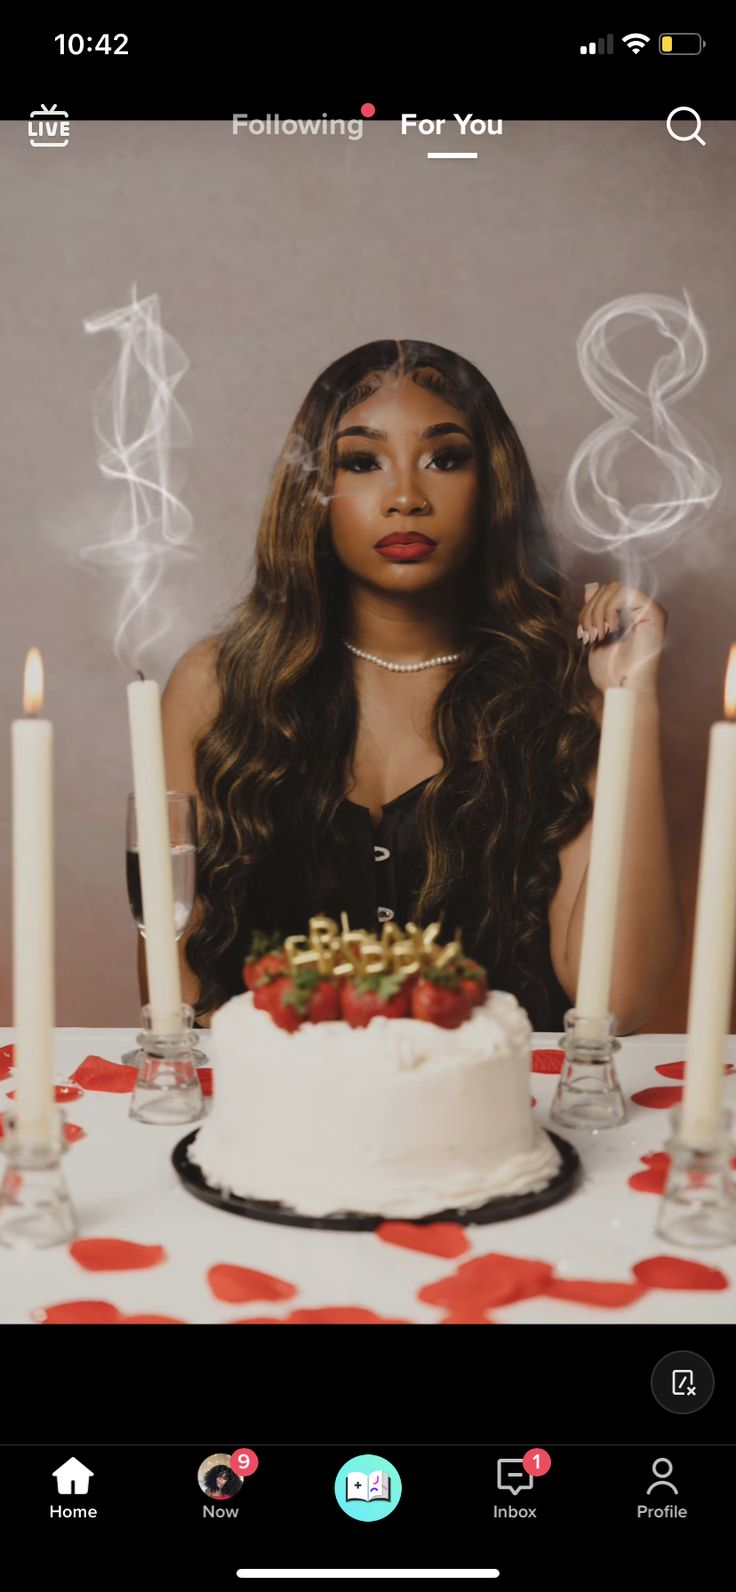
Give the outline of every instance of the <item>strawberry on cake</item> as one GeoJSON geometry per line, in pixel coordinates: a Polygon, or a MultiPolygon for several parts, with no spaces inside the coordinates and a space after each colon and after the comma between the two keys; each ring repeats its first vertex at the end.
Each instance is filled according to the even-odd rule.
{"type": "Polygon", "coordinates": [[[384,923],[381,938],[351,928],[344,912],[341,927],[324,915],[310,919],[308,936],[291,936],[281,944],[260,942],[244,965],[244,993],[228,1001],[212,1018],[214,1091],[212,1110],[188,1151],[210,1185],[258,1201],[278,1201],[287,1211],[317,1218],[341,1214],[416,1218],[448,1210],[471,1211],[498,1197],[543,1190],[559,1170],[560,1156],[553,1142],[533,1119],[530,1097],[531,1023],[513,994],[487,990],[484,969],[464,954],[459,936],[443,948],[438,942],[439,922],[422,931],[413,924],[384,923]]]}

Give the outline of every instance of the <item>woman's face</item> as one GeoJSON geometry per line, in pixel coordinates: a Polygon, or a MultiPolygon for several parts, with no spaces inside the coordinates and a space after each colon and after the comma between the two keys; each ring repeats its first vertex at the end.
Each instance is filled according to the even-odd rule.
{"type": "Polygon", "coordinates": [[[220,1489],[227,1484],[227,1472],[223,1470],[218,1472],[217,1479],[217,1487],[220,1489]]]}
{"type": "Polygon", "coordinates": [[[474,545],[479,501],[479,462],[468,418],[436,393],[419,386],[406,376],[384,382],[372,395],[344,414],[338,424],[335,448],[335,470],[330,516],[333,544],[340,561],[354,577],[383,591],[424,592],[447,581],[467,563],[474,545]],[[419,534],[428,539],[413,553],[406,542],[387,555],[375,545],[392,535],[410,538],[419,534]]]}

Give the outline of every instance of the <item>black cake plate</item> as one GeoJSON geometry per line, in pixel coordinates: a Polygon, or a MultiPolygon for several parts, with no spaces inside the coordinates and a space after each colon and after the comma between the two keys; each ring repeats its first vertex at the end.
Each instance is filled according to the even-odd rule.
{"type": "Polygon", "coordinates": [[[264,1201],[236,1195],[208,1184],[200,1168],[189,1159],[188,1148],[197,1136],[198,1128],[177,1144],[172,1155],[172,1162],[186,1189],[194,1196],[220,1209],[253,1219],[307,1228],[340,1231],[365,1231],[374,1229],[385,1221],[408,1220],[420,1225],[438,1222],[456,1222],[462,1225],[486,1224],[526,1215],[557,1203],[572,1193],[578,1184],[582,1170],[579,1154],[574,1146],[554,1133],[547,1134],[560,1153],[561,1165],[556,1175],[541,1191],[497,1197],[474,1209],[447,1209],[417,1218],[395,1217],[346,1211],[319,1217],[304,1215],[278,1201],[264,1201]]]}

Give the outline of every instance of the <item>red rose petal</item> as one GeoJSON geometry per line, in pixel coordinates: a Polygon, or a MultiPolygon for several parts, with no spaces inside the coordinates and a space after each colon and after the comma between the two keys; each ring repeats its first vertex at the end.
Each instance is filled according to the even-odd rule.
{"type": "Polygon", "coordinates": [[[56,1103],[63,1105],[83,1097],[84,1090],[77,1085],[56,1085],[54,1090],[56,1103]]]}
{"type": "Polygon", "coordinates": [[[530,1097],[531,1103],[531,1107],[533,1108],[535,1107],[537,1103],[536,1099],[532,1096],[530,1097]]]}
{"type": "Polygon", "coordinates": [[[651,1193],[659,1195],[663,1194],[665,1188],[667,1175],[667,1167],[662,1168],[652,1168],[642,1172],[638,1172],[629,1177],[628,1184],[634,1191],[651,1193]]]}
{"type": "Polygon", "coordinates": [[[168,1258],[165,1249],[159,1245],[146,1245],[113,1238],[99,1237],[75,1240],[69,1246],[69,1254],[85,1269],[91,1271],[110,1271],[149,1268],[159,1264],[168,1258]]]}
{"type": "MultiPolygon", "coordinates": [[[[684,1079],[686,1063],[683,1060],[672,1063],[656,1065],[655,1070],[661,1074],[669,1078],[680,1079],[684,1079]]],[[[729,1063],[724,1066],[724,1073],[729,1074],[733,1074],[736,1070],[732,1064],[729,1063]]]]}
{"type": "Polygon", "coordinates": [[[179,1318],[175,1318],[167,1315],[144,1314],[132,1315],[122,1316],[119,1324],[189,1324],[179,1318]]]}
{"type": "Polygon", "coordinates": [[[432,1223],[424,1225],[398,1221],[385,1221],[376,1228],[376,1234],[384,1242],[446,1258],[454,1258],[468,1251],[471,1246],[464,1229],[457,1223],[432,1223]]]}
{"type": "Polygon", "coordinates": [[[94,1055],[89,1055],[71,1076],[71,1081],[77,1082],[83,1089],[102,1092],[121,1093],[131,1093],[135,1087],[138,1076],[138,1068],[112,1062],[94,1055]]]}
{"type": "Polygon", "coordinates": [[[532,1072],[543,1074],[560,1074],[565,1058],[565,1052],[560,1049],[532,1049],[532,1072]]]}
{"type": "Polygon", "coordinates": [[[279,1318],[274,1318],[266,1316],[261,1317],[256,1316],[247,1318],[236,1318],[228,1322],[222,1323],[223,1324],[287,1324],[279,1318]]]}
{"type": "Polygon", "coordinates": [[[636,1104],[655,1109],[663,1109],[672,1107],[681,1102],[683,1094],[683,1087],[673,1086],[653,1086],[632,1094],[631,1099],[636,1104]]]}
{"type": "Polygon", "coordinates": [[[628,1178],[628,1186],[636,1191],[659,1194],[663,1193],[670,1164],[670,1156],[665,1152],[653,1152],[640,1158],[647,1168],[644,1172],[638,1171],[628,1178]]]}
{"type": "Polygon", "coordinates": [[[34,1310],[31,1314],[34,1320],[43,1324],[119,1324],[122,1318],[120,1313],[114,1305],[106,1301],[82,1299],[62,1303],[34,1310]]]}
{"type": "MultiPolygon", "coordinates": [[[[643,1172],[636,1172],[627,1180],[630,1187],[636,1191],[658,1194],[664,1193],[670,1162],[670,1156],[665,1152],[656,1152],[640,1157],[648,1169],[643,1172]]],[[[731,1165],[736,1171],[736,1155],[731,1161],[731,1165]]]]}
{"type": "Polygon", "coordinates": [[[221,1263],[212,1267],[207,1271],[207,1279],[214,1296],[223,1302],[240,1303],[256,1300],[275,1300],[292,1298],[299,1290],[294,1285],[273,1275],[254,1269],[221,1263]]]}
{"type": "Polygon", "coordinates": [[[14,1065],[14,1045],[10,1044],[0,1048],[0,1080],[7,1078],[10,1074],[14,1065]]]}
{"type": "Polygon", "coordinates": [[[456,1311],[445,1316],[439,1324],[496,1324],[492,1318],[482,1311],[475,1311],[469,1308],[456,1311]]]}
{"type": "Polygon", "coordinates": [[[287,1324],[333,1323],[345,1324],[412,1324],[403,1318],[387,1318],[379,1315],[370,1310],[356,1307],[324,1307],[322,1308],[303,1309],[292,1312],[286,1319],[287,1324]]]}
{"type": "Polygon", "coordinates": [[[201,1067],[197,1069],[197,1075],[199,1079],[203,1096],[207,1097],[212,1095],[212,1068],[201,1067]]]}
{"type": "Polygon", "coordinates": [[[631,1268],[639,1280],[650,1288],[698,1290],[721,1290],[730,1287],[729,1280],[722,1271],[697,1262],[667,1255],[659,1255],[637,1263],[631,1268]]]}
{"type": "Polygon", "coordinates": [[[245,1318],[237,1318],[225,1324],[364,1324],[413,1324],[403,1318],[385,1318],[369,1310],[357,1307],[324,1307],[298,1310],[283,1318],[274,1318],[266,1316],[256,1316],[245,1318]]]}
{"type": "Polygon", "coordinates": [[[610,1282],[578,1279],[574,1280],[556,1279],[542,1290],[546,1296],[607,1308],[617,1308],[627,1306],[649,1291],[644,1282],[610,1282]]]}
{"type": "Polygon", "coordinates": [[[418,1298],[424,1302],[445,1307],[454,1313],[459,1307],[481,1310],[539,1294],[553,1277],[554,1267],[544,1262],[524,1259],[502,1254],[494,1253],[462,1263],[450,1276],[426,1286],[418,1292],[418,1298]]]}

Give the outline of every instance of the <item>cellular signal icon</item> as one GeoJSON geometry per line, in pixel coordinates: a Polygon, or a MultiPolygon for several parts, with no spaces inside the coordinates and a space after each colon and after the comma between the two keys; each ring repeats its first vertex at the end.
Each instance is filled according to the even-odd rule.
{"type": "Polygon", "coordinates": [[[622,41],[634,54],[638,54],[642,49],[650,40],[649,36],[637,33],[630,33],[629,35],[623,36],[622,41]]]}
{"type": "Polygon", "coordinates": [[[614,35],[608,34],[605,39],[600,37],[597,42],[593,41],[580,46],[580,55],[610,54],[614,52],[614,35]]]}

